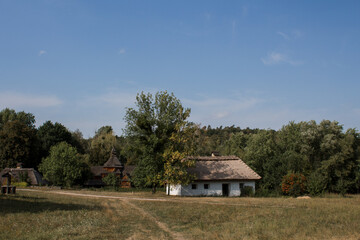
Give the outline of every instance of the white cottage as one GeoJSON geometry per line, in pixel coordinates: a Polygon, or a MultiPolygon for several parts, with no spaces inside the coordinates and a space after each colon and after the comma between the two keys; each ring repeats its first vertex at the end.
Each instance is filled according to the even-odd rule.
{"type": "Polygon", "coordinates": [[[247,186],[252,187],[255,193],[255,181],[262,178],[239,158],[235,156],[218,156],[212,153],[212,156],[188,157],[187,159],[197,160],[195,167],[188,170],[190,174],[195,174],[196,180],[192,183],[188,185],[167,185],[166,192],[168,195],[185,196],[241,196],[241,189],[247,186]]]}

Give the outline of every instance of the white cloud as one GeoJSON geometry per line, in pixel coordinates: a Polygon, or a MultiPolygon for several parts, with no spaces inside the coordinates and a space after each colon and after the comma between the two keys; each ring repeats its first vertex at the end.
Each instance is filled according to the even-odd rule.
{"type": "Polygon", "coordinates": [[[277,34],[278,34],[284,38],[285,40],[289,40],[290,38],[288,37],[290,36],[285,33],[278,31],[277,34]]]}
{"type": "Polygon", "coordinates": [[[215,113],[214,117],[215,115],[215,118],[220,119],[222,119],[229,116],[231,114],[227,111],[223,111],[225,112],[221,112],[215,113]]]}
{"type": "Polygon", "coordinates": [[[207,98],[203,100],[195,100],[185,99],[183,102],[190,105],[198,107],[213,107],[217,106],[221,108],[229,108],[237,110],[241,110],[249,108],[253,106],[262,101],[261,99],[254,98],[244,99],[246,98],[241,99],[213,98],[207,98]]]}
{"type": "Polygon", "coordinates": [[[86,98],[80,100],[77,104],[82,107],[96,107],[109,108],[116,107],[116,109],[125,109],[125,107],[128,107],[133,105],[136,100],[136,93],[120,92],[107,92],[107,93],[97,96],[86,97],[86,98]]]}
{"type": "Polygon", "coordinates": [[[57,106],[62,104],[61,100],[55,96],[47,96],[31,95],[19,93],[11,92],[3,92],[1,93],[0,94],[0,107],[3,108],[10,107],[8,108],[25,107],[36,107],[40,108],[47,107],[52,107],[57,106]]]}
{"type": "Polygon", "coordinates": [[[197,123],[210,124],[220,125],[218,123],[222,122],[222,126],[223,125],[228,123],[229,119],[233,119],[242,114],[252,109],[253,108],[257,108],[258,106],[264,100],[257,98],[253,97],[249,97],[217,98],[205,97],[199,100],[189,99],[185,99],[182,101],[184,106],[192,109],[190,120],[197,123]]]}
{"type": "Polygon", "coordinates": [[[126,52],[127,51],[123,48],[121,48],[118,53],[121,54],[125,54],[126,52]]]}
{"type": "Polygon", "coordinates": [[[261,58],[261,61],[266,65],[274,65],[284,63],[286,63],[294,66],[303,64],[303,62],[301,61],[295,61],[291,59],[285,54],[284,54],[277,52],[271,52],[265,57],[261,58]]]}
{"type": "Polygon", "coordinates": [[[284,38],[286,40],[292,40],[297,39],[303,36],[304,35],[302,31],[298,30],[294,29],[296,30],[293,30],[289,33],[287,33],[279,31],[276,33],[278,34],[284,38]]]}
{"type": "Polygon", "coordinates": [[[48,53],[44,50],[40,50],[38,54],[38,56],[42,56],[43,55],[48,53]]]}

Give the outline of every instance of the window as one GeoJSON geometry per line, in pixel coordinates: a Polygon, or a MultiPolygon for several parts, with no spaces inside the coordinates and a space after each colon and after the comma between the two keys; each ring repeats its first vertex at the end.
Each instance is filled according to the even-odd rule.
{"type": "Polygon", "coordinates": [[[204,189],[209,189],[209,184],[204,184],[204,189]]]}
{"type": "Polygon", "coordinates": [[[244,183],[240,183],[240,189],[243,189],[244,187],[244,183]]]}
{"type": "Polygon", "coordinates": [[[192,189],[197,189],[197,184],[192,184],[191,188],[192,186],[192,189]]]}

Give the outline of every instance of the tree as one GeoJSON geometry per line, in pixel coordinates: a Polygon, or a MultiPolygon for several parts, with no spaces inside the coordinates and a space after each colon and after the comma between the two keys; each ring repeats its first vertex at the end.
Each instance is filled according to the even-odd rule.
{"type": "Polygon", "coordinates": [[[82,164],[78,161],[79,157],[76,148],[65,142],[61,142],[56,145],[51,147],[49,156],[43,160],[38,169],[43,173],[45,179],[46,179],[55,185],[61,186],[65,186],[69,187],[77,183],[83,176],[83,168],[82,164]]]}
{"type": "Polygon", "coordinates": [[[89,151],[90,157],[90,164],[93,165],[103,165],[109,158],[111,151],[114,146],[118,152],[119,148],[117,142],[116,137],[113,133],[112,128],[108,126],[104,127],[102,127],[97,131],[95,136],[90,141],[90,147],[89,151]]]}
{"type": "Polygon", "coordinates": [[[235,155],[243,159],[245,154],[244,148],[245,149],[246,148],[248,139],[249,139],[250,135],[243,132],[239,132],[234,134],[226,141],[224,143],[221,147],[221,153],[224,155],[235,155]]]}
{"type": "Polygon", "coordinates": [[[35,167],[37,164],[36,159],[36,155],[37,151],[35,130],[24,123],[18,120],[14,120],[4,123],[0,131],[0,168],[11,167],[15,167],[17,163],[22,162],[24,166],[31,167],[35,167]]]}
{"type": "MultiPolygon", "coordinates": [[[[40,156],[41,159],[47,156],[48,156],[50,148],[55,145],[59,143],[64,141],[73,146],[80,146],[80,145],[72,135],[72,134],[66,127],[61,124],[57,122],[53,123],[50,121],[46,121],[43,125],[38,128],[37,135],[41,145],[40,156]]],[[[78,151],[82,149],[77,149],[78,151]]]]}
{"type": "Polygon", "coordinates": [[[95,132],[95,136],[104,135],[102,134],[107,134],[111,133],[112,135],[113,131],[112,127],[107,125],[108,126],[103,126],[100,128],[95,132]]]}
{"type": "Polygon", "coordinates": [[[74,145],[80,153],[85,154],[83,153],[88,152],[89,148],[88,144],[88,140],[83,138],[83,136],[82,132],[78,129],[74,130],[76,131],[71,132],[74,145]]]}
{"type": "Polygon", "coordinates": [[[136,109],[132,108],[127,109],[125,120],[127,124],[126,126],[125,133],[133,145],[137,147],[138,151],[138,163],[133,175],[133,179],[135,186],[142,187],[152,187],[154,191],[161,181],[158,177],[163,175],[164,169],[164,152],[170,143],[170,138],[176,130],[176,126],[186,121],[190,113],[190,109],[184,109],[179,99],[174,96],[174,94],[170,94],[165,91],[156,93],[154,98],[149,92],[148,94],[142,93],[137,95],[136,100],[136,109]]]}
{"type": "Polygon", "coordinates": [[[164,184],[168,184],[169,188],[171,183],[175,185],[180,184],[186,185],[195,180],[195,175],[189,174],[187,169],[195,166],[195,159],[186,158],[194,153],[194,144],[193,137],[198,127],[188,122],[183,122],[176,125],[176,130],[170,138],[171,143],[168,147],[164,152],[164,172],[162,178],[164,184]]]}
{"type": "Polygon", "coordinates": [[[320,169],[327,179],[328,189],[333,192],[337,192],[343,195],[348,192],[357,192],[359,189],[358,181],[357,183],[356,179],[360,169],[358,165],[359,158],[359,154],[358,149],[360,137],[359,133],[354,129],[348,129],[346,133],[341,135],[340,139],[334,139],[332,136],[330,139],[326,138],[326,145],[330,146],[329,148],[334,151],[332,155],[327,159],[323,161],[320,169]]]}
{"type": "Polygon", "coordinates": [[[18,121],[23,123],[30,128],[33,129],[35,128],[35,119],[34,115],[30,113],[26,113],[23,111],[19,112],[15,112],[15,110],[7,108],[6,108],[0,112],[0,129],[8,122],[18,120],[18,121]]]}

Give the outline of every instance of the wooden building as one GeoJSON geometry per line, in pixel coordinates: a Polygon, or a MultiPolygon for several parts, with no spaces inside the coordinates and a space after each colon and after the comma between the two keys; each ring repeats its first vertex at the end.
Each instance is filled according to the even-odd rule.
{"type": "Polygon", "coordinates": [[[116,152],[114,148],[113,148],[111,152],[110,157],[106,163],[102,166],[93,166],[90,168],[92,175],[93,173],[93,178],[89,180],[85,183],[85,186],[92,187],[101,187],[107,185],[101,180],[108,175],[108,174],[113,173],[120,179],[120,186],[123,188],[130,188],[131,186],[131,174],[135,166],[128,165],[126,166],[120,161],[116,155],[116,152]]]}
{"type": "Polygon", "coordinates": [[[2,178],[1,176],[2,176],[7,173],[11,173],[12,179],[13,182],[17,182],[24,181],[24,180],[30,184],[31,185],[47,185],[48,183],[43,177],[40,173],[33,168],[22,168],[22,164],[18,163],[16,168],[7,168],[3,169],[0,173],[0,175],[1,184],[4,185],[6,184],[6,178],[2,178]]]}

